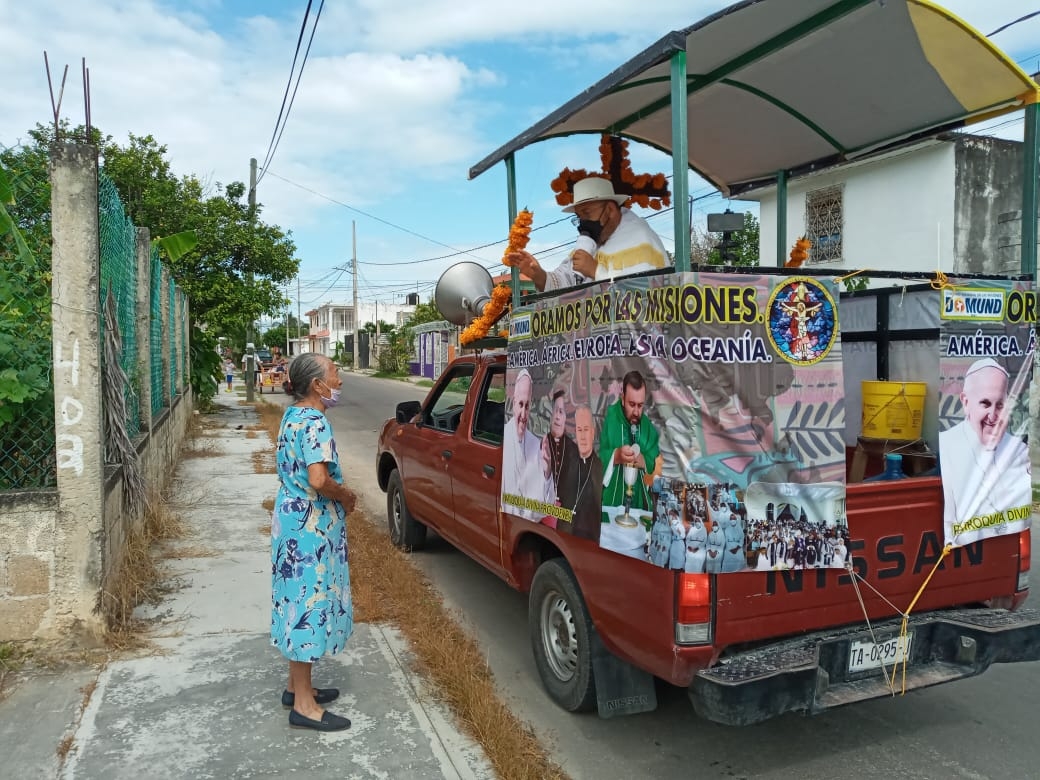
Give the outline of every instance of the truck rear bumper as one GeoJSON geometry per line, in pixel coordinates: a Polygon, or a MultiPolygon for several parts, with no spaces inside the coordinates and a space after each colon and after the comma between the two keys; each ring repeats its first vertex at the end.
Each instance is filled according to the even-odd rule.
{"type": "MultiPolygon", "coordinates": [[[[716,666],[698,672],[689,688],[690,699],[698,716],[727,725],[749,725],[790,711],[817,714],[837,706],[893,694],[888,678],[893,676],[893,663],[887,663],[888,677],[883,668],[861,670],[849,662],[856,642],[871,642],[871,633],[863,627],[818,632],[723,657],[716,666]]],[[[912,635],[905,677],[901,663],[894,676],[894,691],[913,690],[980,674],[994,663],[1040,660],[1040,612],[1034,610],[968,609],[939,611],[911,617],[908,628],[912,635]]],[[[901,620],[897,619],[874,624],[873,638],[880,643],[899,634],[901,620]]]]}

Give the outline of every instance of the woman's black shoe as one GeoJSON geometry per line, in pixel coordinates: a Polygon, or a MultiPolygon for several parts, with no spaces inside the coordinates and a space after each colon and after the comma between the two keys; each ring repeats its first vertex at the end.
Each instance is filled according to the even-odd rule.
{"type": "Polygon", "coordinates": [[[351,724],[350,720],[327,711],[323,713],[321,720],[315,720],[305,717],[293,709],[289,714],[289,725],[294,728],[310,729],[327,732],[347,730],[351,724]]]}
{"type": "MultiPolygon", "coordinates": [[[[334,687],[327,689],[315,689],[315,702],[320,705],[324,705],[333,701],[339,697],[340,691],[334,687]]],[[[281,699],[282,706],[286,708],[292,708],[295,703],[295,694],[284,689],[281,699]]]]}

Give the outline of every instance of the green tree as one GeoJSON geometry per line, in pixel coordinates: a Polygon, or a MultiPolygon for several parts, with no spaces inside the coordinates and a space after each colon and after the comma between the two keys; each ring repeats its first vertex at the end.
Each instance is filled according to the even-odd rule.
{"type": "Polygon", "coordinates": [[[691,250],[691,261],[698,264],[741,266],[757,266],[759,262],[760,225],[758,220],[751,212],[744,212],[744,229],[732,233],[730,250],[735,258],[724,262],[722,257],[721,246],[724,234],[707,232],[700,236],[695,236],[691,250]]]}
{"type": "MultiPolygon", "coordinates": [[[[293,240],[278,227],[261,221],[262,205],[251,210],[245,198],[245,185],[235,181],[209,194],[195,175],[176,178],[167,159],[167,148],[150,135],[130,135],[127,144],[120,144],[94,127],[89,138],[101,151],[104,170],[116,186],[128,215],[135,225],[149,228],[153,238],[166,238],[191,230],[196,240],[194,249],[177,258],[162,257],[175,282],[188,294],[192,323],[204,324],[214,336],[227,335],[236,343],[244,342],[245,330],[261,317],[284,311],[285,301],[280,288],[299,271],[293,240]]],[[[33,183],[32,197],[18,197],[8,207],[15,224],[36,249],[37,261],[41,269],[49,268],[50,199],[47,173],[50,147],[55,139],[54,129],[39,125],[28,133],[30,142],[0,154],[0,164],[13,172],[10,178],[33,183]]],[[[71,128],[63,122],[60,136],[83,141],[86,137],[83,128],[71,128]]],[[[192,367],[205,376],[205,366],[192,367]]],[[[36,279],[46,281],[46,277],[39,273],[36,279]]]]}
{"type": "MultiPolygon", "coordinates": [[[[284,352],[287,339],[286,326],[280,323],[265,331],[262,337],[262,343],[272,347],[275,346],[281,346],[284,352]]],[[[309,335],[309,325],[300,323],[299,330],[297,327],[298,321],[295,316],[289,315],[288,337],[291,339],[297,338],[298,332],[301,337],[309,335]]]]}
{"type": "Polygon", "coordinates": [[[421,324],[443,320],[443,316],[437,308],[432,296],[430,300],[424,303],[419,303],[412,314],[406,322],[404,327],[410,327],[421,324]]]}

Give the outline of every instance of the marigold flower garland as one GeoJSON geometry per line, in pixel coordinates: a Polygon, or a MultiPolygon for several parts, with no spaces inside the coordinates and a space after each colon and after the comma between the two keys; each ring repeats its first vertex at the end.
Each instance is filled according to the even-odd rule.
{"type": "Polygon", "coordinates": [[[463,346],[480,339],[487,337],[490,330],[508,309],[511,299],[512,293],[509,285],[497,285],[492,291],[490,300],[484,307],[481,315],[474,319],[462,332],[460,336],[460,342],[463,346]]]}
{"type": "Polygon", "coordinates": [[[796,240],[791,250],[789,259],[785,262],[784,267],[791,268],[796,268],[801,266],[808,258],[809,254],[809,250],[812,246],[812,242],[802,236],[796,240]]]}
{"type": "Polygon", "coordinates": [[[667,177],[664,173],[650,174],[635,174],[631,167],[628,155],[628,141],[602,134],[599,147],[603,171],[590,173],[584,169],[564,168],[550,184],[559,205],[566,206],[573,203],[573,187],[576,182],[592,176],[608,179],[613,182],[615,191],[630,196],[623,205],[628,206],[635,204],[655,210],[670,206],[670,193],[667,187],[667,177]],[[615,146],[620,151],[615,161],[615,146]]]}
{"type": "Polygon", "coordinates": [[[533,212],[525,208],[518,213],[510,230],[508,244],[503,254],[502,263],[511,268],[514,264],[508,257],[511,252],[524,250],[528,244],[533,220],[533,212]]]}

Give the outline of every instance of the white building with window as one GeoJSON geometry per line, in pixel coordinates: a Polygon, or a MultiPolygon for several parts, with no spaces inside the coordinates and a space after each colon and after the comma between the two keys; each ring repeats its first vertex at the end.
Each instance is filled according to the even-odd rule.
{"type": "MultiPolygon", "coordinates": [[[[1019,274],[1020,265],[1019,249],[1022,163],[1022,144],[1016,141],[951,132],[929,140],[796,178],[788,182],[786,231],[789,249],[797,238],[804,235],[813,243],[806,265],[841,270],[870,269],[878,270],[962,273],[1019,274]]],[[[776,235],[776,188],[771,186],[740,195],[742,199],[760,202],[760,265],[767,266],[783,265],[788,256],[777,258],[776,235]]]]}
{"type": "Polygon", "coordinates": [[[309,329],[310,351],[332,357],[335,353],[337,343],[342,342],[347,335],[354,333],[356,329],[364,329],[367,324],[374,324],[379,321],[401,327],[415,310],[415,305],[376,303],[359,303],[357,319],[352,304],[336,304],[330,302],[305,313],[309,320],[309,329]]]}

